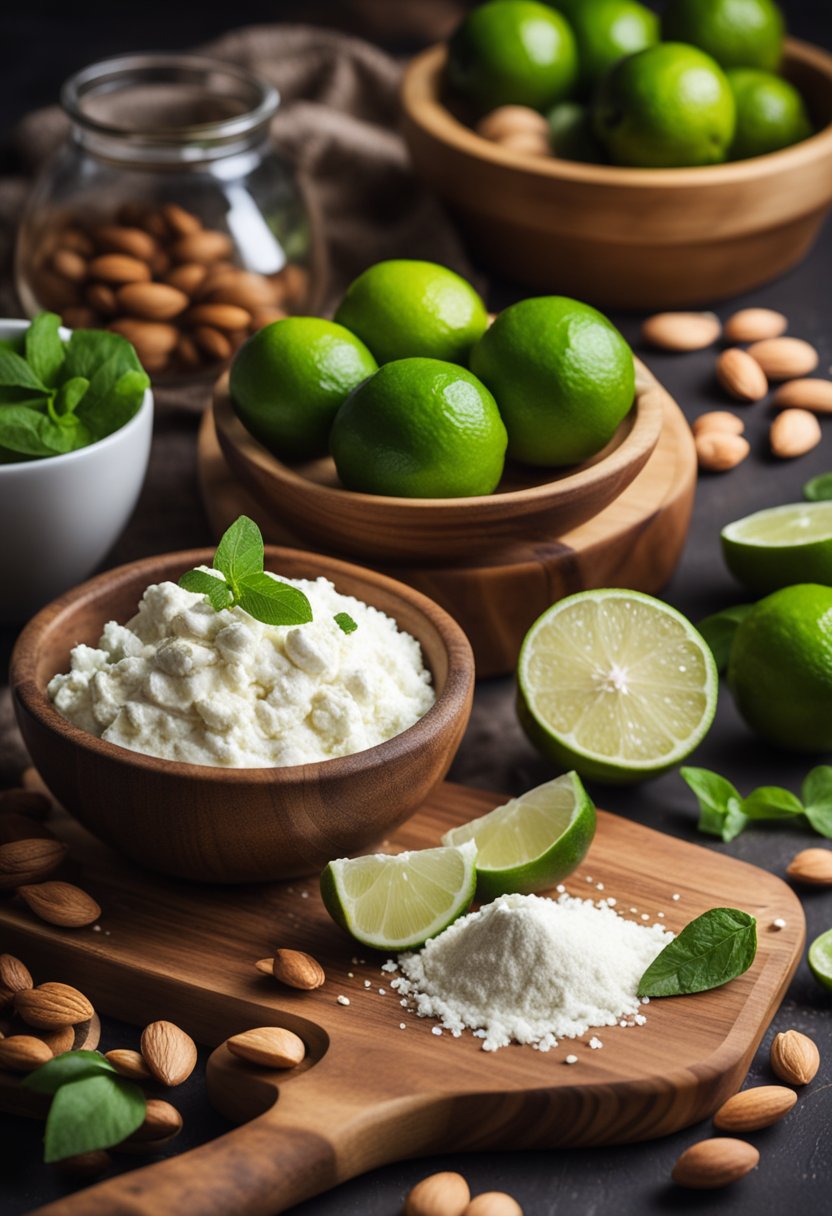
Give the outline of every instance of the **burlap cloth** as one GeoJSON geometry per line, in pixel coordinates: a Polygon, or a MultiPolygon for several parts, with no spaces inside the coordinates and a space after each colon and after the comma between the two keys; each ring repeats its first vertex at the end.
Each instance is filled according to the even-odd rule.
{"type": "MultiPolygon", "coordinates": [[[[404,142],[398,132],[400,65],[378,49],[358,39],[323,29],[300,26],[263,26],[233,32],[199,49],[203,53],[238,63],[275,84],[282,100],[273,128],[274,143],[294,163],[321,223],[328,257],[327,306],[332,309],[349,281],[367,265],[390,256],[426,258],[439,261],[473,278],[458,235],[443,210],[412,175],[404,142]]],[[[149,554],[211,543],[203,511],[196,482],[195,445],[198,416],[207,399],[207,389],[196,392],[156,391],[157,413],[153,451],[147,482],[134,518],[109,559],[110,566],[149,554]]],[[[505,699],[484,694],[454,775],[506,789],[510,775],[499,771],[499,758],[506,754],[506,737],[517,729],[505,699]],[[473,763],[474,754],[491,759],[487,769],[473,763]]],[[[21,315],[11,277],[11,257],[17,221],[30,184],[30,177],[0,178],[0,255],[4,268],[0,292],[0,316],[21,315]]],[[[68,122],[58,106],[35,111],[23,121],[15,136],[22,163],[32,175],[67,134],[68,122]]],[[[13,721],[8,689],[0,690],[0,785],[13,782],[27,760],[13,721]]],[[[522,783],[522,773],[512,773],[511,784],[522,783]]]]}

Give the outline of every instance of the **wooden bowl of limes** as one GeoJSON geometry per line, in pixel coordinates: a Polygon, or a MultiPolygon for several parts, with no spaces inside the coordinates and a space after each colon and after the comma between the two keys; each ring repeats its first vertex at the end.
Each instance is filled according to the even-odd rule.
{"type": "Polygon", "coordinates": [[[252,437],[234,413],[226,374],[215,387],[213,410],[219,444],[232,471],[273,516],[309,542],[366,560],[408,562],[428,558],[432,561],[452,561],[506,548],[519,541],[549,542],[597,514],[622,493],[641,471],[656,447],[661,429],[666,392],[645,366],[636,361],[636,396],[633,406],[603,450],[582,464],[561,469],[530,467],[509,462],[494,494],[455,498],[406,498],[355,492],[342,487],[330,456],[296,463],[283,462],[252,437]]]}
{"type": "Polygon", "coordinates": [[[832,200],[832,54],[790,38],[786,44],[782,71],[804,97],[818,133],[786,149],[748,160],[689,169],[643,169],[581,163],[512,150],[479,136],[446,105],[444,82],[447,48],[440,44],[413,59],[403,81],[404,132],[416,170],[459,218],[465,237],[482,261],[509,279],[541,291],[571,295],[603,307],[650,309],[697,305],[746,291],[784,272],[803,258],[817,237],[832,200]]]}

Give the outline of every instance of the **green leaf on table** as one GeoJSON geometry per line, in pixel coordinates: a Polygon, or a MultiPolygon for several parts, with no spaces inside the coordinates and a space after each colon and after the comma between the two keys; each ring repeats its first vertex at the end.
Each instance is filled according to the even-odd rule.
{"type": "Polygon", "coordinates": [[[825,473],[817,476],[806,482],[803,488],[803,492],[804,498],[810,501],[823,501],[832,499],[832,473],[825,473]]]}
{"type": "Polygon", "coordinates": [[[73,377],[62,384],[57,392],[55,400],[55,410],[59,415],[72,414],[81,402],[89,387],[90,382],[85,377],[73,377]]]}
{"type": "Polygon", "coordinates": [[[813,829],[825,838],[832,838],[832,766],[822,765],[814,768],[809,772],[804,780],[801,791],[806,817],[813,829]]]}
{"type": "Polygon", "coordinates": [[[723,674],[727,667],[734,636],[739,625],[755,605],[743,604],[734,606],[709,616],[698,622],[697,627],[711,650],[719,673],[723,674]]]}
{"type": "Polygon", "coordinates": [[[226,531],[220,541],[214,556],[213,566],[223,573],[236,592],[235,584],[242,579],[264,571],[264,547],[261,532],[255,522],[245,515],[241,515],[226,531]]]}
{"type": "Polygon", "coordinates": [[[358,626],[352,617],[345,612],[341,612],[334,615],[335,621],[343,632],[348,635],[356,631],[358,626]]]}
{"type": "Polygon", "coordinates": [[[178,585],[186,590],[207,596],[213,608],[218,612],[231,605],[233,598],[231,590],[225,581],[201,569],[192,569],[183,574],[179,580],[178,585]]]}
{"type": "Polygon", "coordinates": [[[55,313],[44,312],[35,317],[25,334],[25,352],[26,360],[34,373],[49,388],[55,387],[66,356],[66,346],[59,335],[60,319],[55,313]]]}
{"type": "Polygon", "coordinates": [[[803,804],[792,792],[784,788],[775,786],[763,786],[753,791],[742,803],[742,811],[749,820],[785,820],[801,816],[805,813],[803,804]]]}
{"type": "Polygon", "coordinates": [[[241,608],[260,621],[275,626],[299,625],[312,621],[312,611],[308,598],[300,589],[280,581],[261,571],[246,576],[238,580],[238,602],[241,608]]]}
{"type": "Polygon", "coordinates": [[[736,788],[728,781],[717,773],[701,768],[687,766],[680,768],[680,775],[696,796],[700,808],[699,830],[730,841],[744,829],[746,820],[741,814],[742,799],[736,788]]]}
{"type": "Polygon", "coordinates": [[[36,395],[49,396],[49,389],[37,375],[24,358],[12,352],[0,351],[0,385],[4,386],[35,390],[36,395]]]}
{"type": "Polygon", "coordinates": [[[53,1094],[63,1085],[90,1076],[106,1073],[112,1075],[118,1075],[112,1064],[98,1051],[80,1050],[63,1053],[42,1065],[26,1076],[21,1083],[24,1088],[36,1093],[53,1094]]]}
{"type": "Polygon", "coordinates": [[[695,993],[719,987],[745,972],[754,960],[757,946],[756,919],[743,911],[731,908],[714,908],[693,920],[661,952],[642,976],[638,986],[638,996],[660,997],[695,993]]]}
{"type": "Polygon", "coordinates": [[[141,1126],[146,1116],[146,1098],[137,1085],[120,1077],[98,1073],[62,1085],[54,1096],[46,1122],[44,1160],[49,1163],[82,1153],[116,1146],[141,1126]]]}
{"type": "MultiPolygon", "coordinates": [[[[726,812],[722,822],[720,835],[724,843],[729,843],[743,832],[749,823],[748,817],[743,813],[742,804],[738,799],[731,797],[728,802],[726,812]]],[[[700,818],[700,830],[707,830],[702,828],[700,818]]]]}

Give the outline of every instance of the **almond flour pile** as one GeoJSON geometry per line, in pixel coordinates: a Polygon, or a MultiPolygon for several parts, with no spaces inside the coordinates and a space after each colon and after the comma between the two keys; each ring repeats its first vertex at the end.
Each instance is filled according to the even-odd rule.
{"type": "Polygon", "coordinates": [[[509,894],[462,918],[425,945],[421,952],[403,955],[398,964],[403,975],[390,983],[420,1016],[438,1018],[442,1026],[457,1036],[466,1028],[472,1029],[486,1051],[494,1051],[513,1042],[533,1045],[545,1052],[556,1046],[559,1039],[581,1037],[589,1028],[644,1022],[636,987],[643,973],[674,936],[660,924],[644,925],[623,919],[605,900],[596,903],[562,894],[557,901],[533,895],[509,894]]]}

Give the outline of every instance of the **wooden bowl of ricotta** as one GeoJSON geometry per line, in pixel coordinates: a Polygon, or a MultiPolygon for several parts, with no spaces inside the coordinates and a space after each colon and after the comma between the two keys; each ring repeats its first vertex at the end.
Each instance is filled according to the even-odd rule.
{"type": "Polygon", "coordinates": [[[68,592],[38,613],[20,635],[11,659],[11,680],[17,720],[33,762],[55,797],[95,835],[142,866],[168,875],[212,883],[268,881],[313,873],[334,858],[366,850],[415,811],[447,773],[470,716],[475,666],[467,637],[450,616],[424,595],[387,577],[338,560],[295,550],[266,546],[266,569],[289,579],[329,578],[338,591],[381,610],[418,641],[435,691],[435,703],[407,729],[377,745],[336,758],[284,767],[232,768],[162,759],[113,744],[68,721],[53,704],[46,687],[54,675],[68,671],[71,650],[81,642],[94,647],[108,621],[130,621],[148,585],[177,580],[184,571],[213,560],[210,549],[180,552],[134,562],[101,575],[68,592]]]}

